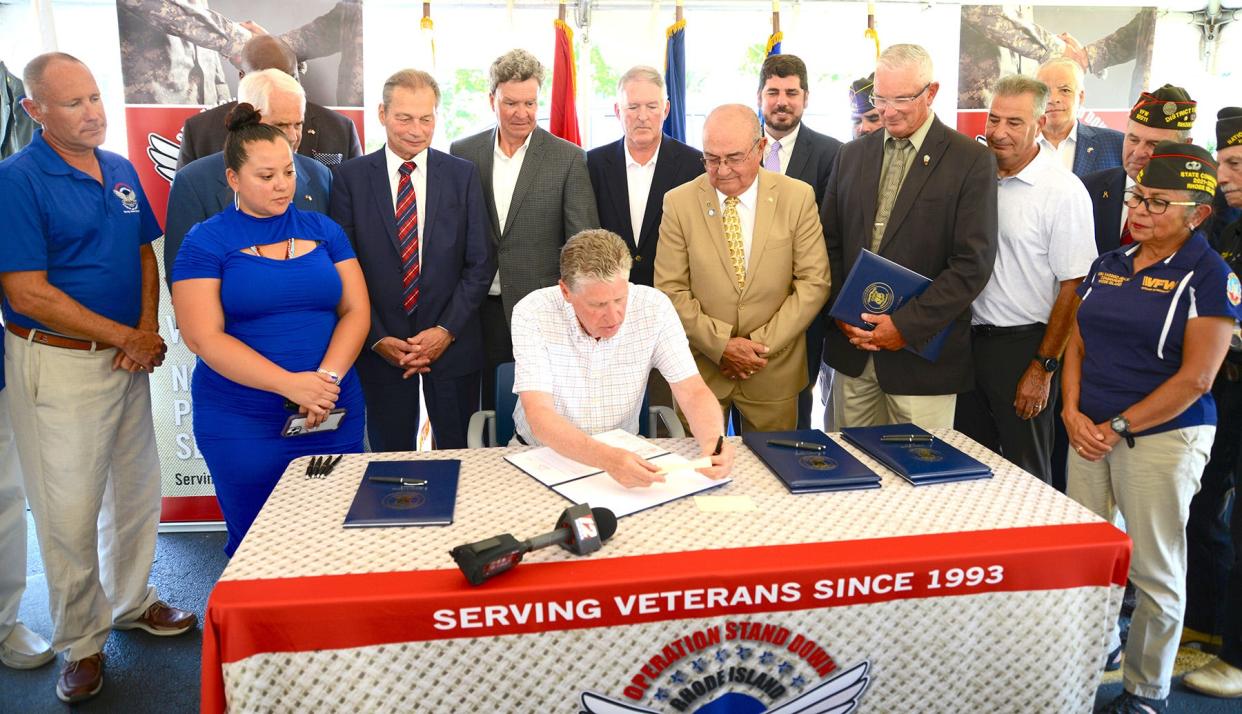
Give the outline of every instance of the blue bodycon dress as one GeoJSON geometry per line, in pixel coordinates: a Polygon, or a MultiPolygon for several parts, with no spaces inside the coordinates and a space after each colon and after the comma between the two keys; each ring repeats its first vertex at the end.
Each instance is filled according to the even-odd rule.
{"type": "MultiPolygon", "coordinates": [[[[344,231],[325,216],[290,206],[283,215],[258,219],[231,207],[192,228],[178,252],[172,272],[172,281],[203,278],[219,279],[226,332],[279,366],[292,372],[315,371],[320,365],[338,321],[336,311],[342,295],[342,283],[334,264],[355,257],[344,231]],[[273,260],[242,251],[252,246],[284,243],[291,237],[319,242],[313,250],[289,260],[273,260]]],[[[281,395],[237,384],[216,372],[199,358],[192,377],[193,427],[196,442],[206,461],[228,529],[227,554],[232,555],[290,461],[303,455],[361,452],[364,421],[363,399],[358,379],[352,366],[343,378],[336,407],[348,410],[336,431],[292,437],[280,436],[290,414],[281,395]]]]}

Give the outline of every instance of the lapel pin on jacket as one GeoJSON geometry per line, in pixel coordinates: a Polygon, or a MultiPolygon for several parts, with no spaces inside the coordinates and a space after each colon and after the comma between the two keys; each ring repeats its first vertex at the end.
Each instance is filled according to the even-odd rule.
{"type": "Polygon", "coordinates": [[[1094,147],[1092,145],[1091,147],[1087,147],[1087,153],[1091,153],[1094,151],[1094,147]]]}
{"type": "Polygon", "coordinates": [[[1105,190],[1103,193],[1102,198],[1106,199],[1110,197],[1110,195],[1109,191],[1105,190]]]}
{"type": "Polygon", "coordinates": [[[925,154],[922,158],[923,160],[923,164],[924,166],[928,166],[930,161],[930,156],[925,154]]]}

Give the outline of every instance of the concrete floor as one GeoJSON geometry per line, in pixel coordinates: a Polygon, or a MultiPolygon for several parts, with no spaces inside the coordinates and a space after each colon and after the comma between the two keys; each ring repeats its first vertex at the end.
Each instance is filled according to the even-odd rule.
{"type": "MultiPolygon", "coordinates": [[[[119,631],[112,633],[105,646],[106,663],[104,688],[98,697],[72,708],[86,712],[122,712],[126,714],[199,711],[201,633],[201,627],[181,637],[157,638],[140,631],[119,631]]],[[[202,615],[212,587],[228,561],[223,552],[224,532],[204,533],[170,533],[159,536],[152,578],[164,599],[174,605],[202,615]]],[[[0,665],[0,713],[33,714],[71,709],[55,698],[55,684],[59,671],[58,661],[34,671],[14,671],[0,665]]],[[[31,522],[28,526],[28,579],[19,619],[46,637],[52,630],[47,607],[46,585],[31,522]]],[[[1195,650],[1182,650],[1168,713],[1241,714],[1242,700],[1220,700],[1196,694],[1180,686],[1180,675],[1202,662],[1205,657],[1195,650]]],[[[1106,702],[1121,692],[1120,673],[1108,673],[1097,695],[1097,705],[1106,702]]],[[[1039,701],[1031,701],[1021,711],[1041,711],[1039,701]]]]}

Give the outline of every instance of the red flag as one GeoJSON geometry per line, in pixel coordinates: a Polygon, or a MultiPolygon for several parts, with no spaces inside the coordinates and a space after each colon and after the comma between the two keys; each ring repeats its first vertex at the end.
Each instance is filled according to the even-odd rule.
{"type": "Polygon", "coordinates": [[[576,111],[576,73],[572,41],[573,37],[572,29],[563,21],[557,19],[555,23],[556,45],[553,75],[550,129],[552,134],[578,145],[582,144],[576,111]]]}

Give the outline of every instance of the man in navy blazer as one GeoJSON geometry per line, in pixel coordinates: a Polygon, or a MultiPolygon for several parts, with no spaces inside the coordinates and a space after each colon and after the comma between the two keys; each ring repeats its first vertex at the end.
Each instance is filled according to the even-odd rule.
{"type": "MultiPolygon", "coordinates": [[[[259,110],[262,123],[275,126],[283,131],[292,146],[297,183],[294,203],[299,209],[326,213],[332,177],[328,169],[317,161],[297,153],[301,138],[305,99],[304,90],[296,80],[277,69],[269,69],[247,75],[238,85],[239,102],[250,103],[259,110]]],[[[224,153],[220,151],[190,162],[176,173],[169,195],[165,225],[164,254],[164,273],[166,280],[170,277],[177,253],[186,235],[193,226],[223,210],[234,201],[234,193],[226,183],[224,153]]]]}
{"type": "Polygon", "coordinates": [[[1050,92],[1045,116],[1047,120],[1038,142],[1041,148],[1058,157],[1064,167],[1081,178],[1093,172],[1121,166],[1123,137],[1122,132],[1104,127],[1094,127],[1081,122],[1078,118],[1085,96],[1082,67],[1074,60],[1064,57],[1058,57],[1042,64],[1037,73],[1037,79],[1049,87],[1050,92]]]}
{"type": "Polygon", "coordinates": [[[372,324],[366,347],[355,362],[366,401],[369,444],[374,451],[402,451],[416,449],[420,382],[437,448],[465,448],[469,416],[478,408],[483,351],[478,312],[495,272],[495,255],[487,233],[487,219],[479,175],[473,163],[431,149],[440,94],[436,80],[425,72],[406,68],[394,74],[385,82],[379,116],[387,135],[386,147],[338,166],[328,213],[348,234],[366,278],[372,309],[372,324]]]}
{"type": "MultiPolygon", "coordinates": [[[[813,188],[817,206],[822,209],[823,198],[831,177],[836,157],[842,143],[834,138],[814,131],[801,121],[809,100],[809,86],[807,69],[804,62],[795,55],[779,54],[767,58],[761,66],[758,101],[769,149],[764,157],[763,168],[806,182],[813,188]]],[[[826,304],[821,312],[809,325],[806,332],[806,349],[809,385],[798,395],[798,429],[810,428],[813,387],[818,381],[831,386],[831,369],[821,366],[827,312],[831,305],[826,304]],[[820,380],[821,369],[828,373],[820,380]]]]}
{"type": "Polygon", "coordinates": [[[670,109],[660,71],[648,66],[636,66],[627,71],[619,81],[615,113],[624,126],[622,139],[588,151],[587,162],[601,227],[620,235],[630,250],[633,263],[629,282],[653,287],[654,262],[665,193],[701,175],[704,171],[701,152],[661,133],[663,122],[670,109]]]}

